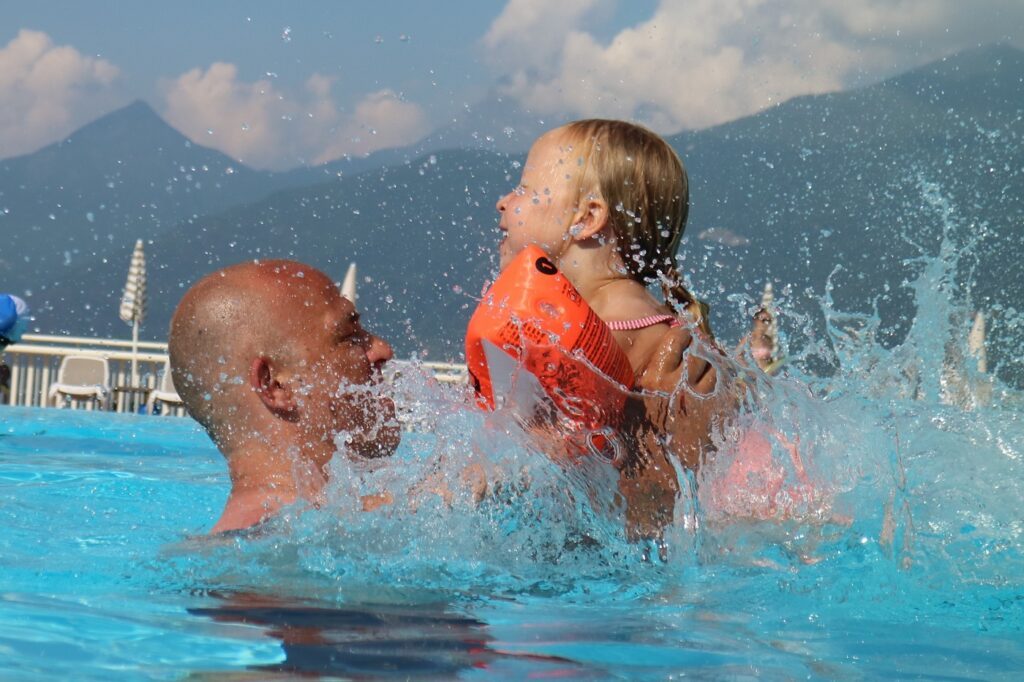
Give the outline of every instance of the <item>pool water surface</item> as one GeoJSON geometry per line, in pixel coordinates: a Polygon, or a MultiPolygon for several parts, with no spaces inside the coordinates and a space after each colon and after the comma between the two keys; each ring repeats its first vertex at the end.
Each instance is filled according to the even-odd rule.
{"type": "MultiPolygon", "coordinates": [[[[669,539],[669,561],[652,560],[622,537],[618,521],[599,518],[585,503],[564,501],[558,493],[582,484],[508,448],[494,457],[532,470],[529,491],[510,484],[483,504],[424,502],[375,514],[358,513],[343,500],[362,487],[394,486],[422,473],[419,462],[454,457],[479,422],[432,407],[431,435],[408,435],[397,457],[406,470],[335,468],[337,504],[321,510],[293,510],[259,534],[213,539],[204,537],[223,505],[229,485],[222,460],[192,420],[0,407],[0,678],[161,679],[235,671],[258,672],[263,679],[302,673],[361,678],[671,678],[896,677],[1010,679],[1024,667],[1024,587],[1021,550],[1019,412],[977,412],[907,401],[899,414],[859,398],[837,397],[822,401],[829,426],[819,439],[840,438],[863,459],[856,468],[857,484],[835,489],[843,519],[726,520],[694,501],[669,539]],[[850,440],[837,415],[859,424],[871,419],[885,437],[850,440]],[[973,471],[950,469],[970,451],[973,471]],[[891,473],[895,456],[906,481],[891,473]],[[868,453],[884,445],[890,449],[871,460],[868,453]]],[[[850,475],[849,459],[841,459],[823,475],[850,475]]]]}

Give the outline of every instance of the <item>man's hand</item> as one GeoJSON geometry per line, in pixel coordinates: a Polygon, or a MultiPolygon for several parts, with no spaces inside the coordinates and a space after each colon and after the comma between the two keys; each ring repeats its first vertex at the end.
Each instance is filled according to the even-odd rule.
{"type": "MultiPolygon", "coordinates": [[[[451,508],[453,503],[455,494],[449,486],[443,472],[435,471],[410,489],[410,499],[409,506],[411,511],[417,512],[422,497],[426,494],[432,494],[438,496],[447,507],[451,508]]],[[[477,462],[470,462],[459,473],[459,483],[463,489],[469,491],[474,505],[479,505],[487,493],[488,485],[487,475],[483,466],[477,462]]]]}
{"type": "MultiPolygon", "coordinates": [[[[711,444],[712,426],[735,407],[735,401],[727,385],[722,381],[713,360],[720,352],[715,345],[698,331],[696,341],[691,330],[681,327],[671,329],[665,334],[648,365],[638,378],[637,387],[641,392],[643,403],[643,417],[655,440],[661,443],[688,468],[695,469],[699,467],[701,456],[711,444]]],[[[652,438],[643,439],[650,446],[652,438]]]]}
{"type": "Polygon", "coordinates": [[[712,360],[719,352],[712,342],[701,337],[695,341],[694,335],[703,333],[684,328],[674,328],[667,331],[645,369],[638,378],[636,390],[628,400],[621,435],[624,441],[623,456],[614,462],[620,469],[619,490],[626,502],[626,532],[631,540],[660,540],[664,528],[672,522],[675,502],[680,490],[673,458],[686,467],[696,470],[704,453],[710,448],[712,427],[735,402],[726,388],[720,386],[719,372],[712,360]]]}

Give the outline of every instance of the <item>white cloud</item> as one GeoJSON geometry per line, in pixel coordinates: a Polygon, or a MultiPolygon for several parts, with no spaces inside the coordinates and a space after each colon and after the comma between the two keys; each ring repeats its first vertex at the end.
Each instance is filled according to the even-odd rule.
{"type": "Polygon", "coordinates": [[[240,79],[235,64],[215,63],[205,70],[195,68],[164,85],[167,121],[197,142],[220,150],[252,166],[260,168],[288,168],[304,162],[321,163],[349,154],[359,155],[416,141],[427,132],[424,112],[416,104],[405,101],[388,89],[366,95],[348,115],[337,103],[332,94],[333,79],[316,73],[308,79],[302,92],[295,93],[282,90],[267,78],[249,82],[240,79]]]}
{"type": "Polygon", "coordinates": [[[595,10],[611,4],[611,0],[560,0],[556,3],[549,0],[510,0],[503,11],[492,23],[482,41],[485,48],[493,52],[491,56],[496,62],[524,69],[543,67],[559,56],[562,42],[568,30],[573,29],[585,18],[593,14],[595,10]]]}
{"type": "Polygon", "coordinates": [[[331,140],[320,155],[313,160],[318,164],[347,154],[365,154],[378,149],[395,147],[420,139],[428,130],[425,114],[417,105],[402,100],[391,90],[382,90],[366,96],[356,106],[352,115],[337,128],[331,140]]]}
{"type": "Polygon", "coordinates": [[[168,122],[193,140],[218,149],[253,166],[266,166],[276,157],[282,145],[279,133],[281,117],[287,117],[294,106],[273,88],[269,80],[260,80],[250,83],[239,81],[237,67],[232,64],[218,62],[213,64],[205,71],[197,68],[183,74],[167,86],[165,93],[167,104],[165,115],[168,122]]]}
{"type": "Polygon", "coordinates": [[[953,0],[785,0],[663,0],[649,19],[625,29],[604,44],[587,31],[585,21],[595,1],[577,0],[547,16],[537,0],[511,0],[481,41],[494,67],[505,81],[504,92],[536,112],[577,116],[613,116],[637,119],[666,134],[711,125],[756,112],[793,96],[825,92],[894,73],[973,45],[1018,39],[1005,28],[1024,26],[1024,4],[1016,0],[988,0],[983,3],[964,3],[953,0]]]}
{"type": "Polygon", "coordinates": [[[27,153],[64,136],[109,108],[120,99],[113,87],[120,71],[107,60],[86,56],[69,46],[56,46],[47,34],[22,28],[14,39],[0,49],[0,134],[0,158],[27,153]]]}

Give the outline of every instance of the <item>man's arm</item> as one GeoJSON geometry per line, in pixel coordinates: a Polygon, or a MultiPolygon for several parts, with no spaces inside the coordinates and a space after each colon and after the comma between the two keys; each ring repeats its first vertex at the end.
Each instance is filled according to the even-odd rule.
{"type": "Polygon", "coordinates": [[[626,502],[626,535],[633,540],[658,540],[673,519],[675,502],[681,488],[676,475],[677,463],[695,471],[713,446],[712,433],[716,424],[735,412],[736,401],[712,360],[721,353],[709,339],[694,340],[693,332],[685,328],[674,328],[666,332],[645,369],[637,379],[637,392],[630,397],[621,434],[625,442],[625,457],[616,464],[620,467],[619,490],[626,502]]]}
{"type": "Polygon", "coordinates": [[[716,360],[723,354],[711,340],[700,337],[695,339],[692,331],[681,327],[671,329],[665,334],[651,360],[638,379],[637,387],[641,392],[644,409],[644,419],[655,441],[662,443],[687,468],[698,470],[702,457],[712,448],[712,434],[714,427],[735,412],[737,405],[735,394],[727,377],[723,378],[716,360]]]}

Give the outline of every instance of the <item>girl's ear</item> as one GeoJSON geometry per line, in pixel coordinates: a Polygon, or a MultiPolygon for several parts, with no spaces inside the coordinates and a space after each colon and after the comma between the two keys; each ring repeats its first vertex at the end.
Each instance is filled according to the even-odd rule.
{"type": "Polygon", "coordinates": [[[596,195],[588,195],[583,199],[574,217],[574,221],[570,228],[570,237],[576,241],[585,241],[601,233],[610,223],[609,207],[604,199],[596,195]]]}
{"type": "Polygon", "coordinates": [[[275,415],[284,419],[293,420],[296,415],[296,402],[291,389],[279,380],[277,369],[268,357],[260,356],[252,361],[250,368],[249,384],[266,408],[275,415]]]}

